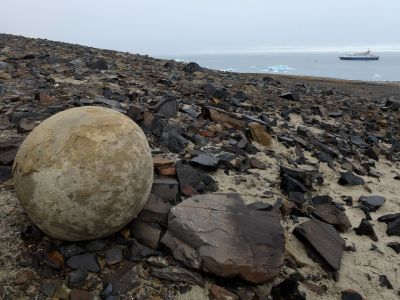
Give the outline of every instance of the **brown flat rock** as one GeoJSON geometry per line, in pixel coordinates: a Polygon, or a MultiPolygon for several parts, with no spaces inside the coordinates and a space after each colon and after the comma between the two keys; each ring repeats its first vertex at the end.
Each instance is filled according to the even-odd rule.
{"type": "Polygon", "coordinates": [[[327,223],[332,225],[336,228],[341,231],[345,231],[351,227],[351,224],[347,216],[344,211],[340,210],[337,206],[330,204],[320,204],[322,205],[317,205],[317,206],[313,214],[319,219],[327,223]]]}

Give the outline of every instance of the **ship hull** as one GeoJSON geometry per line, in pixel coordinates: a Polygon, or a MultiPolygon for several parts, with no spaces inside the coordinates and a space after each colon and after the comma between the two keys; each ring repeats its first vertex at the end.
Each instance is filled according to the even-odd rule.
{"type": "Polygon", "coordinates": [[[341,60],[379,60],[379,57],[377,56],[352,56],[354,57],[350,56],[343,56],[339,57],[340,59],[341,60]]]}

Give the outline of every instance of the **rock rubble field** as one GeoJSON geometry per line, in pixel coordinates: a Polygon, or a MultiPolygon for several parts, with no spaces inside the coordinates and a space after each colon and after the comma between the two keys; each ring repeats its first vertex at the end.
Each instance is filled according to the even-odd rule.
{"type": "MultiPolygon", "coordinates": [[[[52,41],[0,34],[0,299],[216,299],[271,300],[306,299],[400,299],[400,85],[396,83],[374,83],[318,78],[224,72],[206,69],[193,62],[185,63],[52,41]],[[14,187],[12,166],[19,147],[26,136],[45,119],[65,109],[86,106],[102,106],[123,113],[137,123],[146,135],[151,150],[154,175],[150,196],[138,217],[112,236],[88,241],[68,242],[50,238],[32,222],[19,204],[14,187]]],[[[129,169],[119,175],[115,160],[104,161],[104,175],[131,182],[129,169]]],[[[81,160],[96,160],[96,151],[87,146],[79,155],[81,160]]],[[[51,207],[40,207],[45,212],[51,207]]]]}

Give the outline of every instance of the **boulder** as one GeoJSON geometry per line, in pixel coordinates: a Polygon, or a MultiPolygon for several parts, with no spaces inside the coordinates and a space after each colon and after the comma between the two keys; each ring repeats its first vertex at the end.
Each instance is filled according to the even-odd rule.
{"type": "Polygon", "coordinates": [[[88,240],[107,236],[118,231],[136,217],[147,201],[150,191],[153,178],[153,163],[147,140],[140,128],[132,120],[120,113],[113,110],[99,107],[80,107],[61,112],[44,121],[31,132],[21,145],[14,162],[13,171],[16,191],[19,201],[29,216],[38,227],[53,238],[72,241],[88,240]]]}
{"type": "Polygon", "coordinates": [[[237,276],[254,283],[264,282],[273,280],[279,273],[284,257],[284,249],[285,239],[278,215],[274,212],[249,209],[244,203],[243,199],[237,194],[217,194],[196,195],[171,208],[168,223],[168,230],[161,241],[172,253],[177,260],[189,267],[209,272],[222,277],[233,277],[237,276]]]}

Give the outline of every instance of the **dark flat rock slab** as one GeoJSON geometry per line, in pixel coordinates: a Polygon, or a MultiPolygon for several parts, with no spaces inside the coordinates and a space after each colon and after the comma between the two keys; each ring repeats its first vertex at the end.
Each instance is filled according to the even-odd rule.
{"type": "Polygon", "coordinates": [[[387,214],[382,216],[378,218],[378,221],[387,223],[393,221],[399,217],[400,217],[400,213],[395,213],[391,214],[387,214]]]}
{"type": "Polygon", "coordinates": [[[361,177],[356,175],[351,172],[345,172],[347,173],[342,173],[340,179],[339,177],[338,183],[341,185],[350,185],[348,186],[357,185],[361,185],[365,184],[364,179],[361,177]]]}
{"type": "Polygon", "coordinates": [[[220,160],[216,157],[205,153],[202,153],[197,156],[191,159],[191,162],[195,164],[206,168],[210,168],[212,169],[217,168],[219,161],[220,160]]]}
{"type": "Polygon", "coordinates": [[[359,199],[359,201],[369,208],[370,211],[373,212],[380,208],[381,205],[383,205],[386,199],[384,197],[380,196],[361,196],[359,199]]]}
{"type": "Polygon", "coordinates": [[[331,196],[327,195],[317,195],[319,196],[314,196],[311,200],[312,204],[317,205],[324,204],[328,204],[333,202],[333,198],[331,196]]]}
{"type": "Polygon", "coordinates": [[[310,246],[330,268],[336,271],[340,269],[340,263],[342,256],[344,248],[345,242],[341,237],[333,226],[318,220],[309,220],[299,225],[293,230],[293,234],[298,238],[304,243],[310,246]]]}

